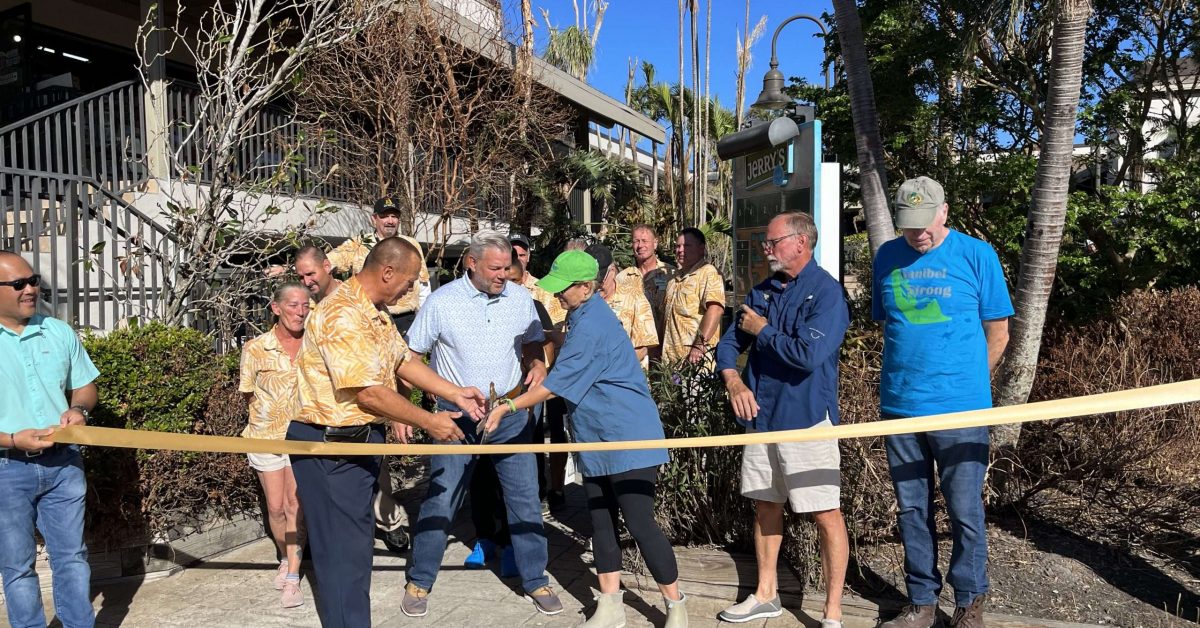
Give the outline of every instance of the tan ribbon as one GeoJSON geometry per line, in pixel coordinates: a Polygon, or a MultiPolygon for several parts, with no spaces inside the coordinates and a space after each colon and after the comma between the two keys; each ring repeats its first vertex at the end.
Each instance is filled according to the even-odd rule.
{"type": "Polygon", "coordinates": [[[1199,379],[1149,387],[1057,400],[955,413],[804,429],[733,435],[652,440],[561,444],[405,445],[327,443],[181,434],[72,425],[45,438],[54,442],[96,446],[205,452],[348,455],[508,454],[513,453],[599,451],[709,447],[867,437],[1029,422],[1108,413],[1200,401],[1200,383],[1199,379]]]}

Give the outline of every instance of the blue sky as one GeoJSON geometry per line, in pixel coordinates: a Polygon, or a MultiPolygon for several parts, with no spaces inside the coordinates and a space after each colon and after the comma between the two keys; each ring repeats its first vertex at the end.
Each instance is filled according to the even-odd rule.
{"type": "MultiPolygon", "coordinates": [[[[595,62],[588,82],[623,102],[627,73],[627,60],[631,57],[638,59],[637,84],[641,83],[640,62],[649,61],[656,66],[657,81],[678,82],[678,13],[676,0],[610,0],[600,33],[595,62]]],[[[745,0],[706,0],[712,3],[711,90],[727,108],[734,107],[736,60],[736,33],[745,28],[745,0]]],[[[775,28],[790,15],[804,13],[818,17],[833,10],[830,0],[799,2],[779,0],[751,0],[749,24],[754,25],[763,14],[767,16],[767,30],[752,49],[753,61],[747,76],[746,105],[756,98],[762,86],[762,76],[769,69],[770,39],[775,28]]],[[[777,49],[781,70],[787,77],[800,76],[812,83],[821,84],[822,49],[816,26],[807,20],[798,20],[789,24],[780,34],[777,49]]],[[[551,23],[564,29],[575,21],[571,0],[531,0],[538,25],[536,32],[538,54],[544,48],[547,32],[540,8],[549,9],[551,23]]],[[[697,29],[700,39],[702,84],[706,1],[701,0],[697,29]]],[[[504,4],[511,28],[519,27],[519,2],[506,0],[504,4]]],[[[690,78],[690,35],[685,35],[685,73],[690,78]]],[[[685,15],[685,34],[690,19],[685,15]]]]}

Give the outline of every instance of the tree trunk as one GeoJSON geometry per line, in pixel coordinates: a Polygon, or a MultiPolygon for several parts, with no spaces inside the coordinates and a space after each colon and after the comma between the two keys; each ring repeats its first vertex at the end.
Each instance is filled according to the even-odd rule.
{"type": "Polygon", "coordinates": [[[881,245],[895,237],[895,230],[892,220],[887,194],[888,183],[870,70],[865,47],[865,42],[855,0],[833,0],[839,42],[844,60],[860,174],[860,190],[872,256],[881,245]]]}
{"type": "MultiPolygon", "coordinates": [[[[1087,23],[1091,8],[1089,0],[1059,0],[1056,10],[1048,84],[1045,121],[1038,165],[1021,256],[1014,307],[1015,313],[1010,323],[1010,339],[998,378],[999,387],[997,405],[1013,405],[1027,402],[1031,390],[1036,369],[1048,301],[1054,281],[1059,251],[1063,235],[1072,165],[1077,112],[1080,100],[1083,57],[1087,23]]],[[[998,426],[992,430],[993,444],[999,447],[1015,447],[1022,430],[1019,424],[998,426]]]]}

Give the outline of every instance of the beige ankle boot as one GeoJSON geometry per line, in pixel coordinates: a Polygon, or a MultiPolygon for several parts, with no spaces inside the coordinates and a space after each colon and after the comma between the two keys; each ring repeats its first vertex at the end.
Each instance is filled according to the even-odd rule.
{"type": "Polygon", "coordinates": [[[581,624],[579,628],[623,628],[626,624],[625,608],[623,602],[623,590],[616,593],[608,594],[598,594],[596,598],[597,602],[597,607],[590,619],[581,624]]]}
{"type": "Polygon", "coordinates": [[[667,608],[667,620],[663,628],[687,628],[689,624],[688,616],[686,607],[687,597],[681,593],[681,598],[677,601],[673,601],[663,597],[667,608]]]}

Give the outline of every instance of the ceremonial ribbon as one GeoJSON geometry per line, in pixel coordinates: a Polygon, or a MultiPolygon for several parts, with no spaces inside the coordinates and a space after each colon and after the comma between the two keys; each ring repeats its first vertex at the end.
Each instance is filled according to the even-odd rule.
{"type": "Polygon", "coordinates": [[[180,451],[314,455],[410,455],[539,453],[711,447],[869,437],[1030,422],[1134,410],[1200,401],[1200,379],[1071,398],[953,413],[803,429],[730,435],[652,440],[549,444],[499,444],[477,445],[449,444],[373,444],[309,442],[171,433],[86,426],[71,426],[57,430],[45,439],[53,442],[95,446],[180,451]]]}

